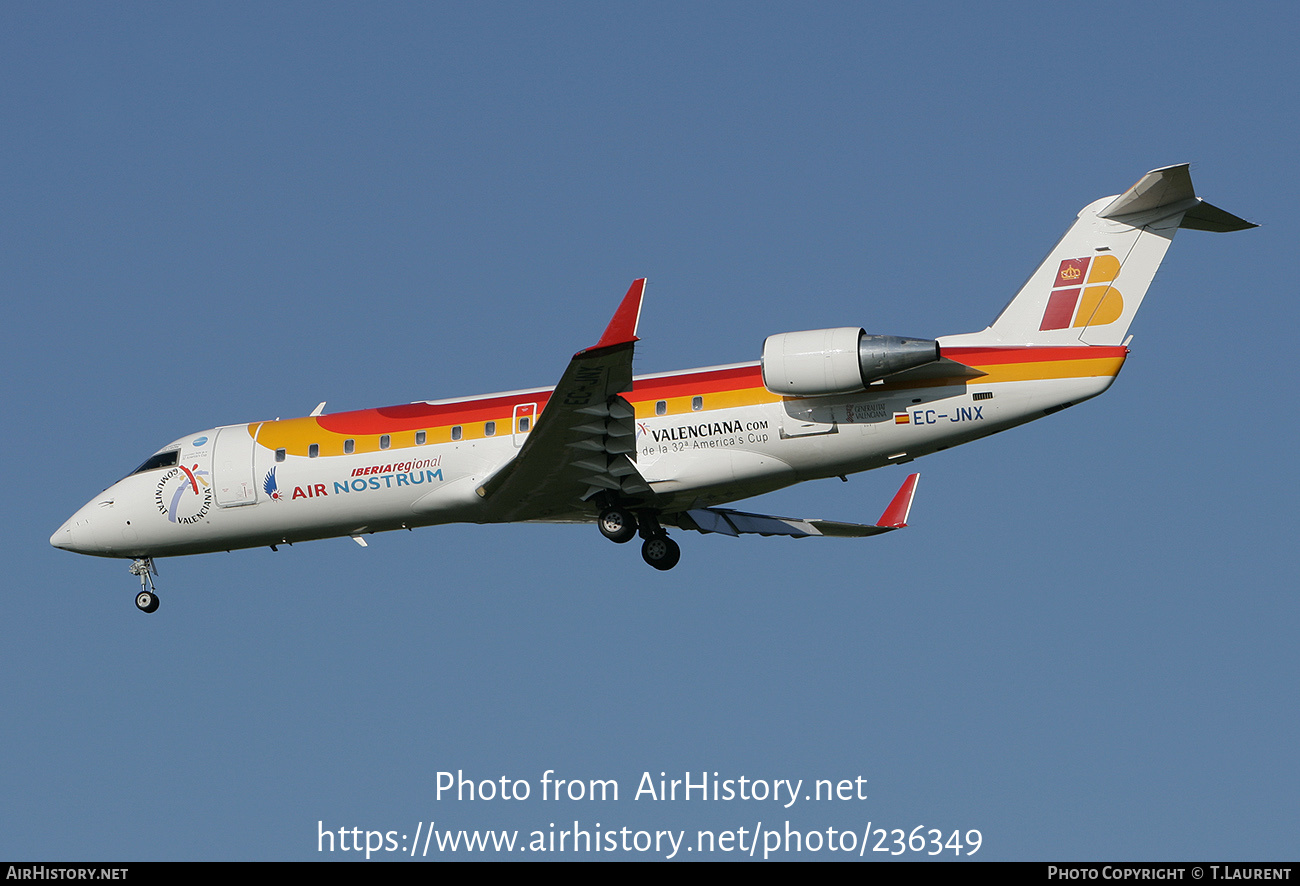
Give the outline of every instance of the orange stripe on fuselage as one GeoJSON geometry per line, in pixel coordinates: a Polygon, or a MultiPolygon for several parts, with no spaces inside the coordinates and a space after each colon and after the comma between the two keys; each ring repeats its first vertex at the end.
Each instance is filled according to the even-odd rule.
{"type": "MultiPolygon", "coordinates": [[[[318,444],[320,457],[344,455],[344,441],[354,440],[354,454],[381,453],[380,436],[389,435],[389,449],[415,447],[415,432],[425,430],[427,444],[452,442],[451,430],[458,425],[462,430],[462,442],[487,438],[486,423],[495,422],[494,436],[511,435],[516,406],[536,404],[538,415],[544,410],[553,391],[541,391],[437,404],[417,403],[260,423],[249,426],[250,435],[257,435],[258,444],[268,449],[285,449],[288,454],[307,457],[311,443],[318,444]]],[[[752,365],[635,379],[632,391],[624,395],[635,408],[637,418],[655,417],[655,404],[660,400],[668,401],[666,414],[691,413],[693,396],[706,398],[703,408],[718,409],[781,400],[763,387],[760,367],[752,365]]]]}
{"type": "Polygon", "coordinates": [[[964,348],[941,348],[941,356],[986,372],[981,378],[963,380],[969,384],[984,384],[1007,381],[1114,376],[1119,372],[1128,354],[1128,349],[1122,346],[1070,346],[1060,347],[964,348]]]}
{"type": "MultiPolygon", "coordinates": [[[[495,422],[495,436],[511,435],[516,406],[535,404],[540,416],[553,392],[548,390],[435,404],[419,402],[372,409],[249,424],[249,431],[265,449],[285,449],[289,455],[307,456],[310,444],[318,444],[321,457],[342,455],[345,440],[354,440],[354,454],[381,453],[380,437],[389,435],[390,449],[416,447],[415,432],[425,431],[427,444],[451,442],[451,429],[460,426],[463,441],[487,438],[486,423],[495,422]]],[[[1127,354],[1127,348],[1082,346],[1027,348],[944,348],[941,355],[987,373],[977,378],[955,377],[873,386],[872,393],[922,386],[982,384],[1004,381],[1116,375],[1127,354]]],[[[690,414],[694,397],[702,397],[702,411],[779,402],[784,398],[765,389],[758,363],[635,379],[632,390],[623,396],[635,407],[637,419],[656,417],[655,403],[666,400],[666,415],[690,414]]]]}

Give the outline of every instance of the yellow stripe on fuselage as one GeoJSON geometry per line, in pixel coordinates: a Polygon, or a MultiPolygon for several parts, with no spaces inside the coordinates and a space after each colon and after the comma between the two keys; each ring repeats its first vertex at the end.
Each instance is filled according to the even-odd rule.
{"type": "MultiPolygon", "coordinates": [[[[416,442],[417,429],[404,428],[383,434],[343,434],[323,428],[315,416],[253,423],[247,429],[262,447],[271,450],[284,449],[287,454],[307,458],[312,444],[317,444],[319,457],[345,456],[344,443],[353,440],[353,454],[368,454],[434,444],[490,439],[486,425],[495,424],[493,437],[510,436],[515,416],[505,407],[496,419],[485,419],[480,403],[466,401],[466,410],[475,409],[474,422],[459,421],[454,413],[431,419],[436,423],[420,429],[426,434],[424,445],[416,442]],[[461,427],[461,439],[452,441],[452,427],[461,427]],[[383,436],[388,436],[389,446],[380,448],[383,436]]],[[[982,385],[1001,382],[1108,376],[1116,376],[1124,362],[1124,355],[1085,358],[982,363],[975,359],[969,364],[985,374],[976,378],[950,377],[881,384],[868,391],[883,394],[907,389],[954,385],[982,385]]],[[[643,420],[779,402],[787,398],[771,392],[761,385],[664,397],[628,398],[638,420],[643,420]],[[655,406],[662,399],[667,409],[661,416],[655,406]],[[695,396],[701,397],[701,410],[691,408],[695,396]]],[[[518,402],[542,404],[550,393],[520,395],[518,402]]],[[[674,384],[678,391],[687,385],[674,384]]]]}

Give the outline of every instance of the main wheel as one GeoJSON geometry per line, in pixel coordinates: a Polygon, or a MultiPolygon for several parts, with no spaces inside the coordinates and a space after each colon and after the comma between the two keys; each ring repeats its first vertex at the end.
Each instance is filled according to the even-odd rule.
{"type": "Polygon", "coordinates": [[[149,613],[155,612],[159,606],[159,600],[156,594],[148,591],[141,591],[137,596],[135,600],[135,604],[142,612],[149,613]]]}
{"type": "Polygon", "coordinates": [[[651,566],[662,571],[671,570],[680,560],[680,547],[665,534],[658,534],[650,537],[643,543],[642,550],[643,559],[651,566]]]}
{"type": "Polygon", "coordinates": [[[628,542],[636,535],[638,528],[637,520],[631,512],[618,507],[610,507],[602,511],[598,519],[598,525],[601,532],[605,537],[614,542],[620,544],[628,542]]]}

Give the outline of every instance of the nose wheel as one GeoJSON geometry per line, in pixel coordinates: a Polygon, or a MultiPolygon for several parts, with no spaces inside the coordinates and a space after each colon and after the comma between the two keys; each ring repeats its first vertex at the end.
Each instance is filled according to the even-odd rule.
{"type": "Polygon", "coordinates": [[[137,608],[146,613],[153,613],[159,608],[159,599],[156,593],[152,576],[159,574],[152,558],[140,558],[133,561],[129,568],[130,573],[140,578],[141,590],[137,595],[135,601],[137,608]]]}

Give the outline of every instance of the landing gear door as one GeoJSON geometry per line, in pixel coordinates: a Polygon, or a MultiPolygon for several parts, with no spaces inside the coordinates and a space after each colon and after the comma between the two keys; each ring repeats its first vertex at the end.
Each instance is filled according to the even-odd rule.
{"type": "Polygon", "coordinates": [[[253,465],[254,441],[246,424],[218,429],[214,447],[213,469],[216,504],[221,507],[232,507],[255,504],[257,500],[255,475],[253,465]]]}

